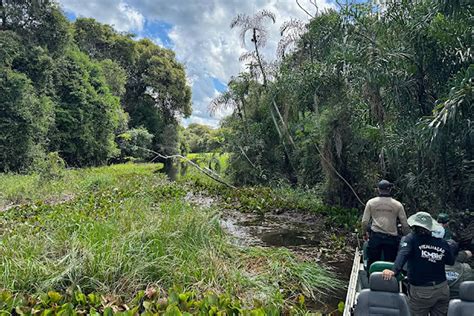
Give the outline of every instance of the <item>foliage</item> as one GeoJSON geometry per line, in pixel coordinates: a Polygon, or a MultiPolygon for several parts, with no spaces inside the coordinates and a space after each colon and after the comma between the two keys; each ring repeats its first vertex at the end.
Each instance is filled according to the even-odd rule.
{"type": "Polygon", "coordinates": [[[210,126],[193,123],[188,126],[183,132],[183,136],[184,140],[189,148],[189,152],[194,153],[204,153],[217,151],[221,148],[223,144],[223,140],[222,133],[219,129],[212,129],[210,126]]]}
{"type": "Polygon", "coordinates": [[[150,157],[152,153],[150,153],[153,135],[148,132],[144,127],[138,127],[140,128],[131,129],[123,133],[118,136],[119,143],[121,150],[122,159],[135,158],[140,160],[144,160],[150,157]]]}
{"type": "Polygon", "coordinates": [[[0,107],[0,171],[4,172],[9,171],[27,171],[44,156],[46,144],[46,135],[51,124],[53,116],[53,108],[51,100],[45,96],[38,96],[35,91],[30,80],[24,74],[13,71],[7,68],[0,68],[0,93],[2,100],[0,107]]]}
{"type": "Polygon", "coordinates": [[[62,157],[71,165],[83,166],[88,165],[99,165],[104,163],[112,157],[117,156],[119,152],[115,142],[115,131],[120,127],[120,122],[127,119],[119,103],[119,99],[111,95],[107,86],[99,64],[93,62],[83,53],[76,51],[69,51],[59,65],[55,80],[57,93],[59,101],[55,111],[55,127],[51,134],[52,141],[51,148],[61,153],[62,157]]]}
{"type": "MultiPolygon", "coordinates": [[[[29,300],[18,303],[29,312],[31,308],[58,311],[64,308],[89,311],[92,303],[98,313],[104,313],[107,306],[115,306],[114,312],[123,311],[125,304],[131,309],[138,307],[141,313],[148,309],[158,311],[177,305],[180,311],[194,313],[201,308],[222,310],[232,306],[243,309],[286,310],[297,304],[294,298],[300,295],[318,299],[333,288],[341,286],[330,272],[313,262],[296,258],[291,252],[282,249],[240,248],[232,246],[220,227],[218,214],[215,209],[195,207],[184,199],[191,188],[185,183],[170,182],[157,172],[154,164],[143,165],[125,164],[107,167],[65,171],[62,178],[54,178],[45,183],[31,176],[0,175],[0,191],[19,201],[31,199],[29,204],[19,205],[0,213],[0,249],[2,253],[0,287],[19,299],[27,295],[29,300]],[[155,296],[145,298],[141,292],[152,287],[158,292],[155,296]],[[175,296],[188,298],[175,305],[175,296]],[[73,199],[60,200],[66,194],[73,194],[73,199]],[[284,283],[277,283],[278,278],[284,278],[284,283]],[[43,194],[44,187],[49,187],[44,191],[55,196],[43,194]],[[206,294],[210,289],[216,294],[206,294]],[[164,289],[171,289],[166,295],[164,289]],[[133,299],[139,293],[138,301],[133,299]]],[[[3,292],[5,299],[0,305],[10,300],[9,307],[0,307],[11,311],[11,296],[3,292]]]]}
{"type": "MultiPolygon", "coordinates": [[[[359,199],[366,200],[374,194],[373,185],[382,178],[387,178],[396,184],[394,192],[396,197],[404,202],[409,211],[426,210],[433,212],[470,208],[472,204],[472,100],[472,35],[469,27],[473,6],[467,2],[459,2],[459,7],[447,7],[434,0],[417,2],[388,2],[382,10],[371,2],[340,4],[338,10],[329,10],[316,15],[305,27],[305,32],[296,34],[296,49],[290,54],[283,54],[277,71],[264,82],[249,69],[230,81],[228,90],[210,104],[212,109],[219,105],[233,108],[235,112],[222,123],[227,153],[231,153],[229,161],[229,173],[236,184],[260,184],[284,181],[295,186],[319,188],[325,202],[331,205],[347,207],[362,207],[359,199]]],[[[242,36],[251,29],[249,17],[239,16],[234,20],[242,25],[242,36]]],[[[288,25],[299,25],[295,22],[283,24],[283,30],[288,25]]],[[[262,22],[252,22],[262,28],[262,22]]]]}
{"type": "Polygon", "coordinates": [[[49,51],[53,56],[60,56],[70,40],[70,34],[67,20],[56,4],[50,1],[10,0],[4,0],[2,3],[2,14],[0,18],[0,31],[12,31],[20,35],[24,42],[34,47],[43,47],[49,51]]]}
{"type": "MultiPolygon", "coordinates": [[[[311,189],[293,188],[283,184],[278,184],[271,186],[263,186],[241,187],[234,189],[228,188],[218,183],[195,172],[189,171],[184,178],[180,179],[181,182],[190,182],[197,188],[202,191],[220,196],[220,209],[237,210],[241,212],[252,213],[280,212],[291,211],[309,212],[324,215],[332,225],[332,228],[343,228],[351,230],[356,227],[359,216],[359,211],[354,208],[346,208],[335,206],[329,206],[324,204],[321,198],[321,193],[316,189],[311,189]]],[[[191,153],[188,157],[205,167],[207,163],[201,163],[207,159],[200,157],[194,157],[191,153]]],[[[220,162],[225,165],[224,161],[220,162]]]]}
{"type": "Polygon", "coordinates": [[[122,107],[130,114],[130,124],[132,128],[143,126],[154,136],[152,149],[164,154],[174,154],[177,150],[177,142],[167,143],[168,138],[161,135],[167,133],[175,139],[177,132],[176,126],[181,116],[188,117],[191,113],[191,91],[186,82],[184,67],[175,60],[175,56],[173,52],[158,46],[146,38],[135,42],[131,34],[121,34],[108,25],[103,25],[90,18],[78,18],[74,24],[74,38],[81,50],[85,52],[91,57],[102,61],[111,60],[119,65],[126,73],[125,93],[121,99],[122,107]]]}
{"type": "Polygon", "coordinates": [[[168,154],[177,153],[177,127],[181,116],[189,116],[191,111],[191,92],[186,82],[184,66],[177,62],[172,51],[159,47],[147,39],[135,40],[133,35],[119,33],[110,26],[101,24],[92,19],[80,18],[73,23],[69,22],[55,1],[4,1],[0,4],[0,89],[2,93],[2,134],[0,138],[3,156],[0,166],[0,170],[20,172],[39,168],[45,154],[50,151],[59,153],[69,166],[84,166],[101,165],[131,153],[121,153],[115,138],[128,130],[144,126],[153,135],[151,149],[168,154]],[[19,128],[25,133],[18,133],[19,128]]]}
{"type": "Polygon", "coordinates": [[[46,158],[39,166],[40,181],[50,181],[55,179],[59,179],[63,177],[65,170],[65,163],[63,159],[59,155],[57,152],[49,152],[46,158]]]}
{"type": "Polygon", "coordinates": [[[121,97],[126,93],[127,74],[125,70],[116,62],[109,59],[105,59],[100,62],[103,74],[112,94],[117,97],[121,97]]]}
{"type": "Polygon", "coordinates": [[[157,293],[155,289],[151,288],[144,291],[140,291],[131,302],[123,303],[119,299],[110,301],[95,293],[85,294],[80,291],[76,291],[70,295],[62,295],[58,292],[50,291],[44,294],[36,296],[15,296],[11,293],[5,291],[0,293],[1,302],[0,313],[18,313],[22,314],[39,313],[43,315],[65,315],[86,314],[95,316],[100,315],[108,316],[113,315],[131,316],[138,315],[154,315],[158,314],[170,316],[193,315],[279,315],[282,310],[276,307],[264,305],[253,308],[243,307],[240,301],[231,299],[228,295],[217,295],[210,292],[199,298],[194,292],[183,292],[172,289],[167,296],[157,293]]]}

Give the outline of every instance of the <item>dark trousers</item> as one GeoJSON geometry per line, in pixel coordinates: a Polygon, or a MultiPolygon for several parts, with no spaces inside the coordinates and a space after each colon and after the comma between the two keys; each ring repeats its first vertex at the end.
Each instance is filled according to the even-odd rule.
{"type": "Polygon", "coordinates": [[[396,258],[398,249],[399,241],[398,236],[393,236],[381,233],[372,232],[369,239],[367,252],[368,258],[368,268],[370,269],[371,264],[376,261],[380,261],[382,258],[382,252],[384,261],[394,262],[396,258]]]}
{"type": "Polygon", "coordinates": [[[450,291],[447,282],[442,283],[437,285],[424,287],[410,285],[409,292],[409,305],[412,315],[413,316],[443,316],[447,315],[450,298],[450,291]]]}

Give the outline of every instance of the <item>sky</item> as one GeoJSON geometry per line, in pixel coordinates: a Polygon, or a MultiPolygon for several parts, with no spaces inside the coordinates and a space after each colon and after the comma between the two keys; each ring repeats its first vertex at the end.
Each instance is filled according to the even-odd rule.
{"type": "MultiPolygon", "coordinates": [[[[78,17],[92,17],[100,22],[112,25],[117,31],[134,33],[139,38],[148,37],[158,45],[175,50],[177,59],[185,66],[189,84],[192,89],[193,112],[190,118],[182,120],[185,126],[191,123],[207,124],[216,127],[221,119],[231,113],[223,111],[211,116],[208,111],[208,106],[211,100],[227,88],[226,84],[232,76],[236,75],[243,69],[238,57],[248,49],[241,46],[238,29],[230,29],[230,22],[238,14],[252,15],[263,9],[271,10],[276,16],[276,24],[268,23],[269,33],[269,40],[263,52],[266,60],[276,59],[276,47],[280,37],[279,30],[282,23],[291,19],[308,20],[309,16],[300,9],[295,0],[58,0],[69,19],[73,20],[78,17]]],[[[313,15],[316,9],[309,1],[316,2],[320,11],[334,6],[329,0],[299,0],[298,2],[313,15]]]]}

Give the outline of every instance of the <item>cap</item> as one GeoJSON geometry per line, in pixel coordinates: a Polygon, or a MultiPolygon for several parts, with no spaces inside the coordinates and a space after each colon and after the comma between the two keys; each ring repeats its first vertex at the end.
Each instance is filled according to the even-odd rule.
{"type": "Polygon", "coordinates": [[[447,223],[448,223],[450,219],[449,220],[449,215],[446,213],[440,213],[437,218],[437,221],[442,224],[447,223]]]}
{"type": "Polygon", "coordinates": [[[393,184],[394,183],[391,183],[387,180],[384,179],[382,180],[378,183],[378,188],[382,190],[387,190],[392,188],[393,184]]]}
{"type": "Polygon", "coordinates": [[[445,235],[445,228],[443,226],[439,225],[438,226],[436,229],[437,230],[432,231],[432,235],[433,237],[442,239],[445,235]]]}
{"type": "Polygon", "coordinates": [[[418,226],[426,229],[433,232],[433,231],[437,231],[439,230],[441,225],[435,220],[433,219],[429,213],[425,212],[417,212],[417,213],[409,217],[407,221],[410,226],[418,226]]]}

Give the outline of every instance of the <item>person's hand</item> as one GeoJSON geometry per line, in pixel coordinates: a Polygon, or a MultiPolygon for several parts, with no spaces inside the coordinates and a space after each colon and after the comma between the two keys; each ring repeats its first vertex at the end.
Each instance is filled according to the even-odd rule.
{"type": "Polygon", "coordinates": [[[394,277],[395,274],[392,270],[386,269],[382,271],[382,276],[384,280],[389,280],[393,277],[394,277]]]}
{"type": "Polygon", "coordinates": [[[472,256],[472,252],[469,250],[465,250],[465,252],[467,256],[467,258],[471,258],[472,256]]]}
{"type": "Polygon", "coordinates": [[[363,240],[366,241],[369,239],[369,235],[368,232],[366,232],[363,237],[363,240]]]}

